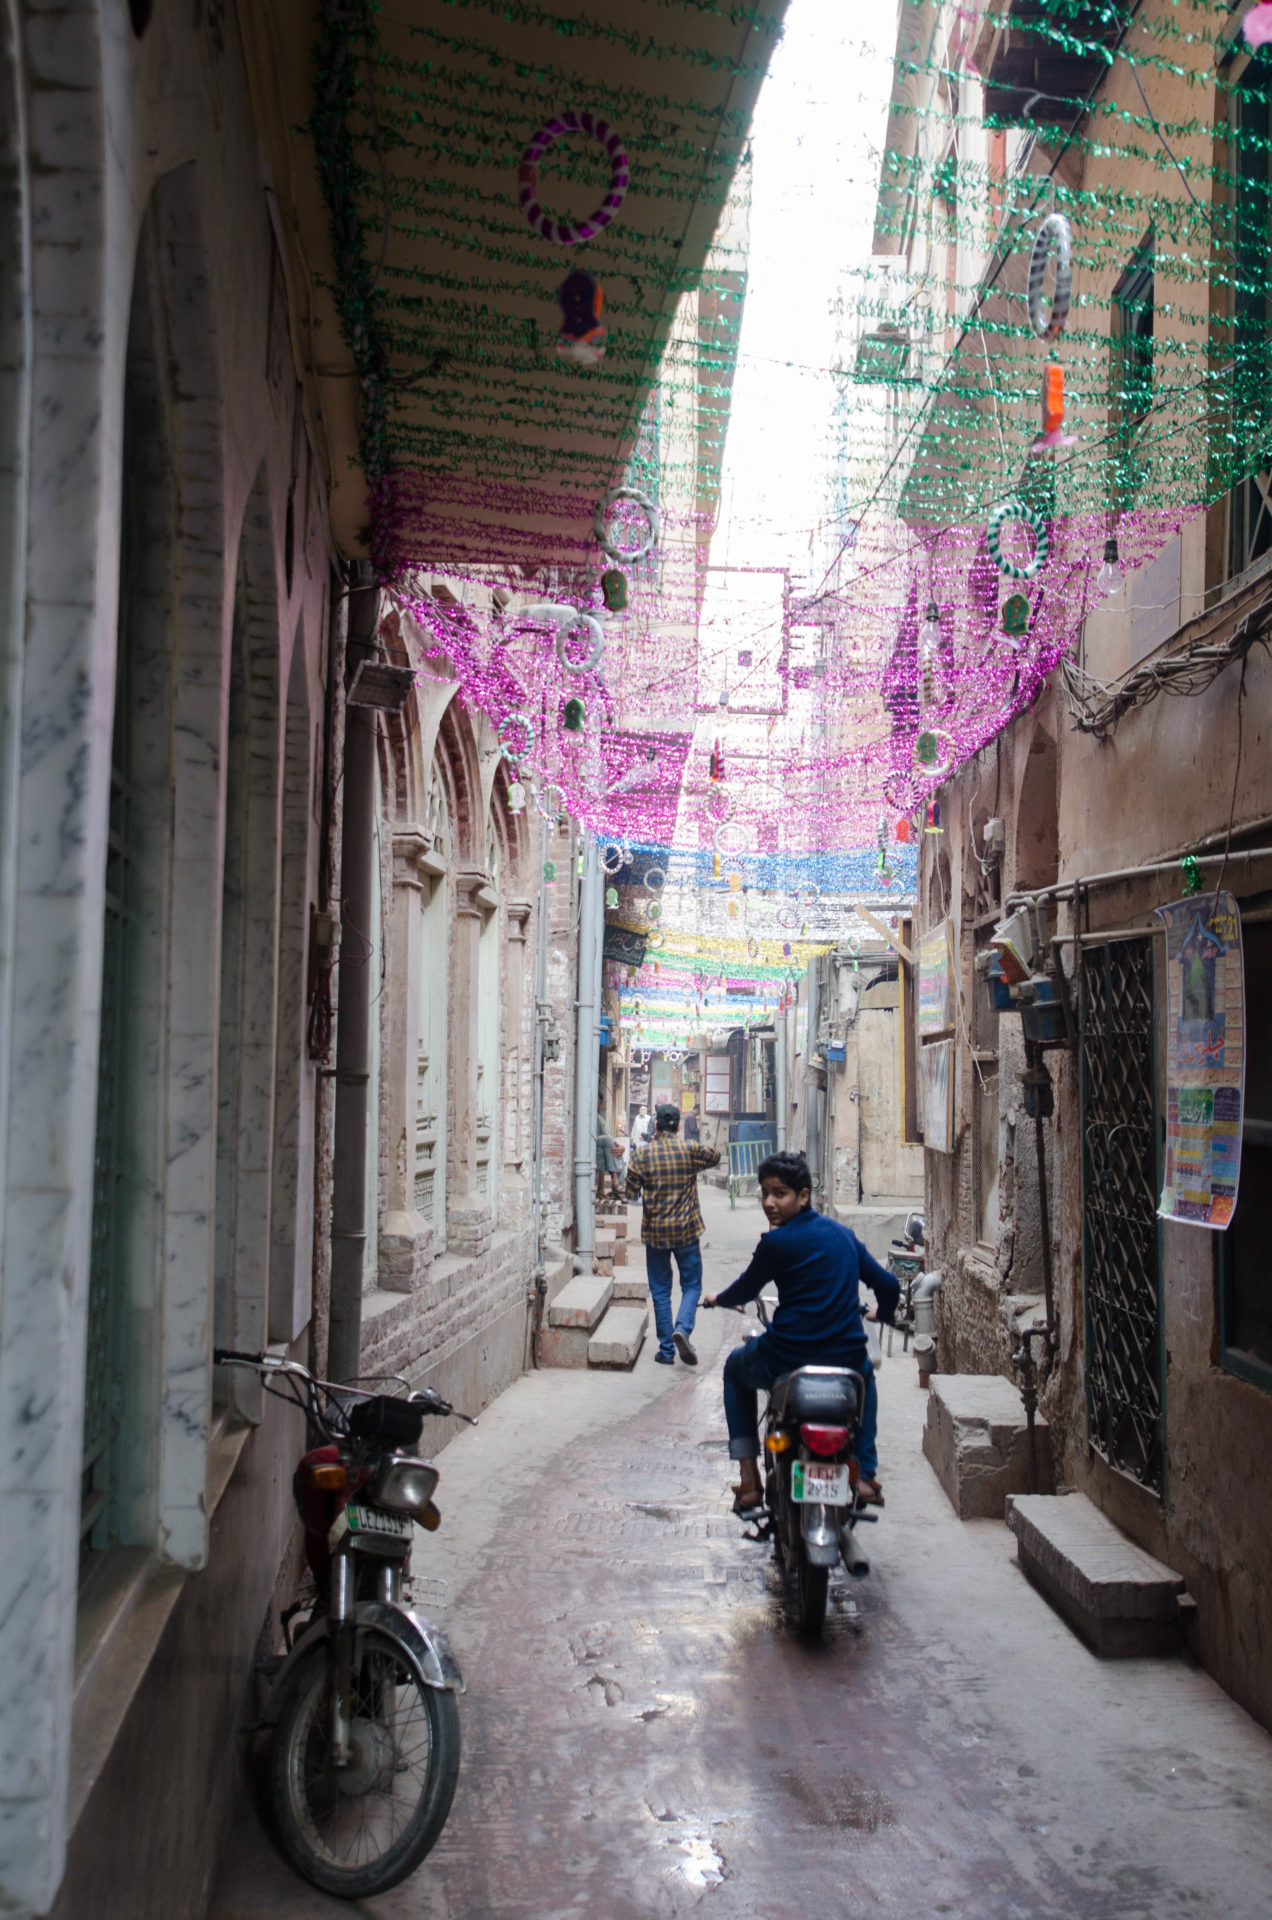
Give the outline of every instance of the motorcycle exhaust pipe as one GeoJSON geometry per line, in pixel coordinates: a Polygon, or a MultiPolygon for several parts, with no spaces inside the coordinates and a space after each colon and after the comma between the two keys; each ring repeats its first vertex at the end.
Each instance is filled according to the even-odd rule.
{"type": "Polygon", "coordinates": [[[857,1540],[854,1527],[851,1523],[845,1524],[836,1514],[836,1530],[840,1555],[849,1574],[856,1578],[864,1578],[869,1574],[870,1565],[857,1540]]]}

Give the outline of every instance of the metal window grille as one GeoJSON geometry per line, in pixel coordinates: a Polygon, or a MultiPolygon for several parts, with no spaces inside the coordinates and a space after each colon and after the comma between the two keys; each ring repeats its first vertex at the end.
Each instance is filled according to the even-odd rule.
{"type": "Polygon", "coordinates": [[[1157,1219],[1158,1146],[1152,941],[1136,939],[1087,948],[1082,961],[1083,1236],[1088,1437],[1093,1448],[1113,1466],[1160,1496],[1164,1481],[1165,1429],[1159,1251],[1157,1219]]]}

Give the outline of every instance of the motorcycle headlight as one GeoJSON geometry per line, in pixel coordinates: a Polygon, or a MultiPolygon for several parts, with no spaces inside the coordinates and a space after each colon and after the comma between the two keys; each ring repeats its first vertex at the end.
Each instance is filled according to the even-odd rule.
{"type": "Polygon", "coordinates": [[[438,1470],[428,1461],[412,1457],[386,1456],[377,1470],[370,1489],[372,1502],[388,1511],[417,1517],[429,1505],[439,1477],[438,1470]]]}

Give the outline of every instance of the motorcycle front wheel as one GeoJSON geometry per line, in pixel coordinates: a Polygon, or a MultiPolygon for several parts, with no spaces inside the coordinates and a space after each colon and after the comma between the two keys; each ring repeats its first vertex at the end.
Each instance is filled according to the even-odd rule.
{"type": "Polygon", "coordinates": [[[324,1639],[296,1668],[280,1709],[272,1760],[273,1802],[282,1845],[299,1872],[322,1890],[347,1899],[361,1899],[392,1888],[416,1869],[438,1839],[449,1811],[458,1776],[460,1756],[459,1714],[453,1693],[421,1684],[399,1643],[380,1629],[361,1632],[352,1685],[351,1759],[347,1767],[334,1767],[331,1754],[331,1645],[324,1639]]]}

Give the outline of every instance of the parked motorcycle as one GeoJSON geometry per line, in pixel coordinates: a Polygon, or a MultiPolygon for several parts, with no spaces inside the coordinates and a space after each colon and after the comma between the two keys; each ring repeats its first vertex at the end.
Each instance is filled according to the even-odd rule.
{"type": "Polygon", "coordinates": [[[925,1219],[921,1212],[911,1212],[907,1217],[901,1234],[890,1241],[887,1259],[888,1269],[901,1284],[901,1298],[888,1334],[888,1354],[892,1353],[893,1331],[901,1331],[903,1338],[903,1351],[908,1351],[910,1338],[916,1330],[915,1295],[923,1276],[925,1261],[925,1219]]]}
{"type": "MultiPolygon", "coordinates": [[[[857,1524],[876,1522],[878,1513],[867,1510],[858,1493],[860,1474],[855,1448],[865,1401],[865,1379],[853,1369],[809,1364],[780,1377],[770,1393],[764,1423],[765,1509],[756,1509],[747,1538],[772,1541],[777,1562],[793,1591],[799,1630],[808,1636],[819,1635],[825,1623],[830,1569],[841,1560],[851,1577],[864,1578],[870,1565],[856,1537],[857,1524]]],[[[755,1304],[763,1325],[769,1325],[768,1304],[762,1296],[755,1304]]]]}
{"type": "Polygon", "coordinates": [[[281,1843],[298,1872],[327,1893],[356,1900],[390,1889],[416,1869],[438,1839],[450,1809],[460,1764],[460,1727],[455,1695],[465,1686],[445,1635],[409,1608],[409,1570],[415,1523],[432,1531],[441,1519],[432,1497],[439,1478],[435,1465],[415,1455],[426,1417],[456,1412],[433,1390],[382,1393],[320,1381],[297,1362],[218,1349],[216,1363],[257,1373],[266,1390],[301,1407],[308,1421],[308,1446],[292,1481],[315,1591],[283,1614],[287,1651],[274,1677],[262,1724],[274,1730],[271,1770],[272,1797],[281,1843]]]}

